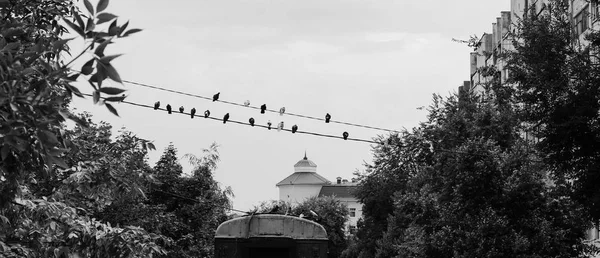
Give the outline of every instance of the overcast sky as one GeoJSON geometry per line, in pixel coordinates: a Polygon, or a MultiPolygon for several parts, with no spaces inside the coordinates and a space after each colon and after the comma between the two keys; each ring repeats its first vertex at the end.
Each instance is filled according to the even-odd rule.
{"type": "MultiPolygon", "coordinates": [[[[492,23],[502,10],[510,10],[510,0],[458,0],[454,1],[438,0],[405,1],[399,0],[238,0],[201,0],[147,1],[119,0],[111,2],[108,11],[119,15],[122,22],[130,19],[130,28],[141,28],[145,30],[108,47],[108,54],[124,53],[114,63],[123,79],[206,96],[220,92],[221,99],[241,103],[248,100],[254,105],[266,104],[271,110],[285,106],[288,112],[320,117],[329,112],[335,120],[393,129],[412,128],[425,119],[426,111],[416,108],[429,105],[433,93],[448,95],[469,78],[469,47],[451,41],[452,37],[466,39],[471,35],[491,31],[492,23]]],[[[272,131],[265,129],[184,116],[121,104],[117,105],[121,118],[113,116],[104,108],[92,105],[90,99],[73,101],[77,111],[91,111],[96,120],[108,121],[116,129],[125,127],[142,137],[153,141],[159,150],[149,153],[152,167],[170,141],[178,148],[180,157],[187,153],[198,155],[214,141],[220,145],[221,162],[213,175],[224,186],[231,186],[235,194],[234,208],[246,210],[262,201],[278,199],[277,183],[293,172],[293,165],[306,154],[318,165],[317,172],[332,181],[338,176],[350,179],[354,170],[364,170],[364,163],[372,160],[371,145],[364,143],[272,131]]],[[[272,114],[261,115],[258,111],[125,84],[130,101],[151,105],[156,101],[176,107],[183,105],[186,109],[211,110],[211,116],[221,117],[228,112],[233,120],[246,121],[253,116],[259,124],[284,122],[286,129],[297,123],[299,130],[338,135],[347,130],[351,137],[369,139],[385,132],[272,114]]],[[[80,84],[82,91],[90,93],[90,85],[80,84]]]]}

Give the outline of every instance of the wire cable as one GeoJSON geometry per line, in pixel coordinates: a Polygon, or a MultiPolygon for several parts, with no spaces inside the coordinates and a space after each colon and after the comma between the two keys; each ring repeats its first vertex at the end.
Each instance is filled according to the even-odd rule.
{"type": "MultiPolygon", "coordinates": [[[[345,139],[341,136],[338,136],[313,132],[297,130],[296,133],[330,138],[345,139]]],[[[123,100],[123,101],[113,103],[122,103],[134,106],[146,108],[154,109],[154,106],[132,102],[123,100]]],[[[356,138],[352,138],[348,137],[347,140],[350,141],[363,142],[367,143],[380,144],[374,141],[356,138]]],[[[196,117],[203,119],[209,119],[219,121],[223,120],[220,118],[210,116],[205,118],[201,113],[196,117]]],[[[233,123],[242,125],[246,125],[250,126],[250,123],[243,122],[234,120],[227,120],[228,123],[233,123]]],[[[192,115],[188,112],[180,112],[177,110],[173,110],[172,113],[177,114],[183,115],[190,116],[192,115]]],[[[279,129],[276,127],[271,127],[271,129],[276,131],[278,130],[292,132],[292,130],[283,128],[279,129]]],[[[269,129],[269,126],[262,125],[258,124],[254,124],[254,127],[259,127],[269,129]]],[[[82,93],[82,95],[91,97],[93,95],[85,93],[82,93]]],[[[164,108],[160,107],[156,110],[168,111],[164,108]]],[[[100,98],[105,99],[104,96],[100,98]]]]}
{"type": "MultiPolygon", "coordinates": [[[[134,85],[158,90],[187,96],[194,97],[206,100],[212,101],[212,98],[210,97],[174,90],[164,88],[148,84],[127,80],[122,80],[123,82],[134,85]]],[[[400,131],[378,127],[359,124],[340,121],[336,121],[332,119],[328,122],[363,128],[385,131],[390,132],[400,133],[400,131]]],[[[283,114],[287,115],[309,119],[321,121],[325,121],[325,119],[317,117],[299,114],[287,112],[283,114]]],[[[216,100],[217,102],[221,102],[226,104],[255,109],[260,111],[260,107],[242,104],[228,101],[220,100],[216,100]]],[[[279,111],[271,109],[266,109],[266,111],[274,113],[279,113],[279,111]]]]}
{"type": "MultiPolygon", "coordinates": [[[[153,189],[153,191],[155,191],[170,195],[177,198],[184,200],[186,200],[202,204],[202,202],[196,199],[191,198],[183,196],[173,193],[156,189],[153,189]]],[[[229,210],[244,213],[249,214],[251,213],[247,211],[243,211],[229,207],[220,206],[216,206],[219,208],[223,208],[229,210]]]]}

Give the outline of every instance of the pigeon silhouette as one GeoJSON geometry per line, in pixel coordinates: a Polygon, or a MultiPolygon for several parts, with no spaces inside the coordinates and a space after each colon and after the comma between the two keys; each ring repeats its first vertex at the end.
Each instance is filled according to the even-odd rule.
{"type": "Polygon", "coordinates": [[[250,125],[253,126],[254,126],[255,122],[254,118],[250,118],[249,121],[250,125]]]}
{"type": "Polygon", "coordinates": [[[268,130],[271,130],[272,123],[269,121],[267,122],[268,130]]]}
{"type": "Polygon", "coordinates": [[[167,104],[166,108],[169,115],[170,114],[172,113],[172,109],[170,105],[171,104],[167,104]]]}
{"type": "Polygon", "coordinates": [[[250,104],[250,102],[251,101],[247,100],[244,102],[244,106],[248,107],[250,104]]]}
{"type": "Polygon", "coordinates": [[[277,130],[280,131],[284,128],[284,123],[282,120],[278,125],[277,130]]]}
{"type": "Polygon", "coordinates": [[[204,117],[207,118],[210,116],[210,111],[208,110],[207,109],[204,113],[204,117]]]}
{"type": "Polygon", "coordinates": [[[348,140],[347,139],[349,135],[349,133],[347,132],[343,132],[343,134],[342,135],[344,140],[348,140]]]}
{"type": "Polygon", "coordinates": [[[285,107],[280,108],[280,111],[279,112],[281,116],[285,113],[285,107]]]}
{"type": "Polygon", "coordinates": [[[220,92],[219,92],[213,96],[213,102],[218,100],[219,98],[220,92]]]}
{"type": "Polygon", "coordinates": [[[228,114],[230,113],[226,113],[224,117],[223,118],[223,123],[225,124],[228,120],[230,115],[228,114]]]}
{"type": "Polygon", "coordinates": [[[267,108],[266,104],[262,104],[260,108],[261,108],[261,114],[264,114],[267,108]]]}
{"type": "Polygon", "coordinates": [[[292,128],[292,133],[296,133],[296,132],[298,128],[298,126],[297,125],[293,125],[292,128]]]}
{"type": "Polygon", "coordinates": [[[190,112],[191,118],[193,119],[195,115],[196,111],[195,107],[194,109],[193,107],[190,112]]]}
{"type": "Polygon", "coordinates": [[[328,112],[325,117],[325,122],[328,123],[330,122],[331,116],[328,112]]]}
{"type": "Polygon", "coordinates": [[[181,113],[185,112],[184,111],[184,107],[182,106],[180,106],[179,111],[181,113]]]}
{"type": "Polygon", "coordinates": [[[158,102],[155,102],[154,106],[154,110],[157,110],[160,106],[160,101],[156,101],[158,102]]]}

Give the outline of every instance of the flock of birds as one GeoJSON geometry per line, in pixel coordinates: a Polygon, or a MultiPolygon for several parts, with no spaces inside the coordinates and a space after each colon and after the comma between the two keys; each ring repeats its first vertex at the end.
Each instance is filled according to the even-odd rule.
{"type": "MultiPolygon", "coordinates": [[[[276,130],[281,131],[284,127],[284,122],[282,121],[278,123],[276,130]]],[[[260,108],[261,114],[265,114],[267,108],[266,104],[262,104],[260,108]]],[[[166,108],[168,114],[172,114],[173,110],[171,105],[167,103],[166,108]]],[[[190,115],[192,119],[195,117],[197,111],[194,107],[190,111],[190,115]]],[[[222,120],[224,124],[228,121],[230,117],[229,113],[226,113],[222,120]]],[[[213,95],[213,102],[219,100],[220,92],[213,95]]],[[[328,112],[325,116],[325,122],[328,123],[330,122],[331,116],[328,112]]],[[[291,128],[292,133],[296,133],[298,129],[298,125],[293,125],[291,128]]],[[[342,136],[344,140],[347,140],[349,136],[349,132],[343,132],[342,136]]],[[[158,110],[161,104],[158,100],[154,105],[154,110],[158,110]]],[[[254,126],[255,124],[255,119],[251,117],[249,120],[249,125],[254,126]]],[[[207,109],[204,113],[204,118],[208,118],[210,115],[210,111],[207,109]]],[[[281,107],[278,114],[283,115],[285,112],[285,107],[281,107]]],[[[269,120],[267,123],[267,128],[271,131],[272,124],[269,120]]],[[[182,113],[186,110],[182,105],[179,109],[179,112],[182,113]]],[[[244,106],[249,106],[250,103],[247,99],[244,103],[244,106]]]]}

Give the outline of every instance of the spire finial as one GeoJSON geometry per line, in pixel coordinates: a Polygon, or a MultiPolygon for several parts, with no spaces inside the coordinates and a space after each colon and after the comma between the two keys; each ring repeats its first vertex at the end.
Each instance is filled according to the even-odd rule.
{"type": "Polygon", "coordinates": [[[304,160],[307,160],[306,149],[305,152],[304,160]]]}

